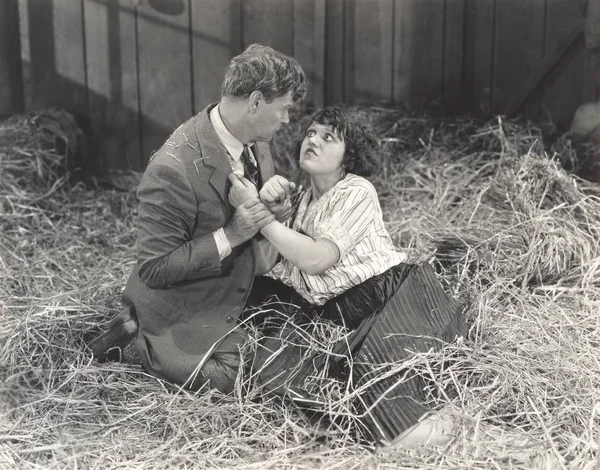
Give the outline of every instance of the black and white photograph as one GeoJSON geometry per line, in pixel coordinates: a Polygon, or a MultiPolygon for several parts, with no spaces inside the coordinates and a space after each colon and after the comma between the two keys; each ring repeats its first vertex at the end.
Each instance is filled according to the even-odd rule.
{"type": "Polygon", "coordinates": [[[422,470],[600,470],[600,0],[0,0],[0,470],[91,469],[422,470]]]}

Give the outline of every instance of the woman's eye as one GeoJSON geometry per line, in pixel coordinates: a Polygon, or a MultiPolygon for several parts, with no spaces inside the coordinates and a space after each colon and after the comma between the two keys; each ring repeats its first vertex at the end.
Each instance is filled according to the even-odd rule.
{"type": "Polygon", "coordinates": [[[315,132],[313,130],[309,130],[306,135],[309,137],[311,137],[315,135],[315,132]]]}
{"type": "Polygon", "coordinates": [[[329,134],[326,134],[325,136],[325,140],[330,142],[333,141],[333,137],[329,134]]]}

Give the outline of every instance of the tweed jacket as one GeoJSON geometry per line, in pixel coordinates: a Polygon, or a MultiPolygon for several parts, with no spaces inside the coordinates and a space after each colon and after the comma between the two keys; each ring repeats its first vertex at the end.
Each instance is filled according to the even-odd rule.
{"type": "MultiPolygon", "coordinates": [[[[255,259],[251,241],[234,248],[231,254],[221,261],[213,235],[214,231],[225,226],[235,212],[227,197],[230,186],[228,175],[232,171],[225,148],[221,145],[208,116],[214,104],[180,126],[151,159],[138,187],[137,194],[139,202],[138,220],[137,263],[123,293],[123,301],[137,313],[139,328],[136,346],[144,367],[153,374],[179,384],[184,384],[213,345],[234,329],[254,280],[255,259]]],[[[256,143],[254,150],[262,181],[268,180],[275,172],[268,143],[256,143]]],[[[237,343],[228,344],[226,339],[221,345],[237,351],[237,343]]]]}

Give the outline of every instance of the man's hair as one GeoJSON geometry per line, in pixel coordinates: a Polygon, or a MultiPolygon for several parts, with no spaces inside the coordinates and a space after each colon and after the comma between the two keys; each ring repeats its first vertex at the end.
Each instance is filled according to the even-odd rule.
{"type": "Polygon", "coordinates": [[[221,90],[222,96],[241,98],[248,98],[253,91],[260,91],[269,103],[275,98],[281,97],[291,91],[294,103],[299,103],[305,96],[307,87],[305,75],[299,63],[294,59],[267,46],[259,44],[252,44],[242,53],[231,60],[226,70],[221,90]]]}
{"type": "Polygon", "coordinates": [[[324,125],[331,126],[333,131],[343,138],[345,145],[345,151],[342,162],[342,166],[345,171],[351,173],[361,176],[371,176],[377,171],[379,164],[379,142],[373,130],[359,122],[356,117],[349,114],[335,107],[329,107],[318,110],[312,115],[308,125],[310,125],[314,122],[324,125]]]}

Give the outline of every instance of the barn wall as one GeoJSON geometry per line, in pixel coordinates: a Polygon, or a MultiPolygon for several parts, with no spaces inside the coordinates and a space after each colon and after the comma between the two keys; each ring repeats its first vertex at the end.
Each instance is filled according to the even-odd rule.
{"type": "Polygon", "coordinates": [[[144,0],[18,0],[24,84],[24,101],[27,109],[61,105],[78,116],[89,138],[88,158],[80,163],[92,172],[107,167],[143,168],[148,159],[175,127],[210,103],[218,100],[221,78],[229,59],[253,42],[263,42],[298,58],[309,78],[309,105],[337,104],[422,102],[438,105],[450,111],[473,111],[484,114],[525,112],[531,117],[549,118],[564,127],[578,105],[593,98],[594,85],[589,78],[589,61],[581,34],[583,19],[582,2],[570,0],[335,0],[161,0],[182,5],[181,12],[173,16],[158,13],[144,0]]]}

